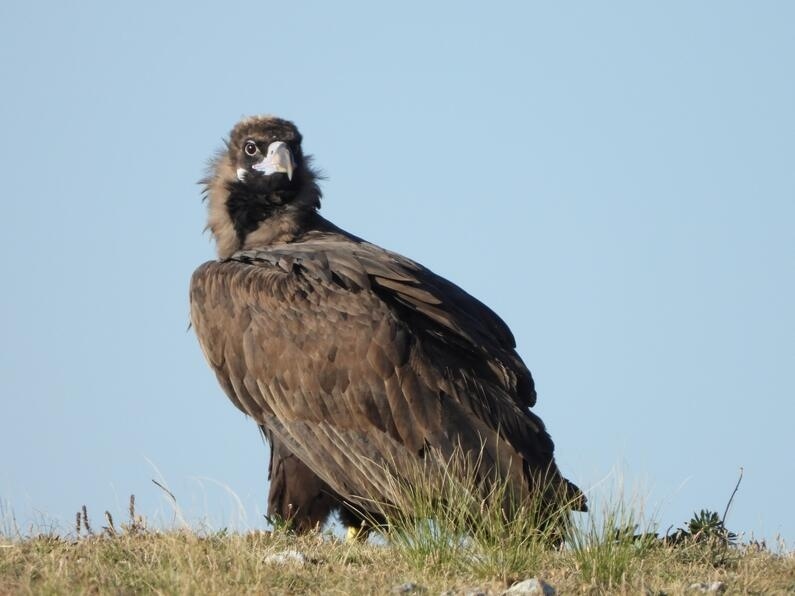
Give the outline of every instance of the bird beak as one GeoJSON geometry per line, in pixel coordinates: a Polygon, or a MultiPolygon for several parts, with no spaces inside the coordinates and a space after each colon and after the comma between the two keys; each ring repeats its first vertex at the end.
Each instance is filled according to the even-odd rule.
{"type": "Polygon", "coordinates": [[[294,168],[294,164],[292,155],[286,143],[280,141],[271,143],[268,147],[266,157],[260,162],[252,166],[253,169],[262,172],[266,175],[270,175],[277,172],[282,172],[287,174],[289,180],[291,180],[294,168]]]}

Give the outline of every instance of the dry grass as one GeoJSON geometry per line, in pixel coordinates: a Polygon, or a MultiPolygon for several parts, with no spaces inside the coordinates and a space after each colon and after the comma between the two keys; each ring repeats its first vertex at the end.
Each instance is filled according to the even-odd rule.
{"type": "Polygon", "coordinates": [[[195,533],[174,531],[122,533],[71,540],[45,535],[1,544],[0,553],[0,593],[207,593],[218,594],[269,593],[386,594],[396,585],[412,582],[423,587],[427,594],[464,593],[477,588],[496,595],[516,580],[538,575],[553,585],[561,593],[683,594],[693,582],[723,581],[731,593],[777,594],[795,591],[795,558],[755,549],[737,549],[729,560],[715,566],[707,546],[651,548],[623,561],[621,575],[600,576],[573,550],[547,550],[536,557],[534,565],[509,577],[485,577],[475,568],[428,565],[421,569],[396,553],[393,545],[345,544],[321,534],[299,537],[285,533],[217,534],[202,536],[195,533]],[[306,558],[305,564],[268,562],[268,556],[290,550],[300,551],[306,558]]]}
{"type": "Polygon", "coordinates": [[[106,511],[103,526],[92,522],[84,507],[77,513],[74,532],[68,538],[49,533],[36,536],[11,536],[10,527],[0,531],[0,594],[98,593],[219,594],[385,594],[402,585],[413,584],[417,594],[499,594],[516,581],[538,576],[555,587],[559,594],[692,594],[691,584],[722,582],[729,594],[795,594],[795,556],[780,548],[776,553],[759,544],[735,546],[721,527],[707,528],[703,522],[697,532],[680,533],[675,544],[653,537],[653,525],[621,498],[591,499],[591,514],[577,514],[574,522],[565,526],[566,545],[554,547],[558,536],[539,531],[539,510],[531,506],[512,508],[512,519],[505,519],[503,485],[492,486],[486,493],[466,482],[466,474],[450,473],[437,477],[433,486],[395,481],[394,487],[412,515],[385,507],[388,522],[379,539],[344,544],[330,532],[296,536],[284,529],[246,534],[184,530],[159,531],[148,528],[131,498],[128,520],[118,526],[106,511]]]}

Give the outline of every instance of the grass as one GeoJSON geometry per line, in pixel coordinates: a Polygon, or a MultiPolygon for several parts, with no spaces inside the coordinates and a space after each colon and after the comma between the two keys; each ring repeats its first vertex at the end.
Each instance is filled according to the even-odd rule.
{"type": "Polygon", "coordinates": [[[399,553],[401,546],[362,543],[346,544],[319,533],[299,537],[285,533],[256,532],[245,534],[217,533],[206,535],[185,531],[132,533],[87,537],[75,540],[43,535],[5,543],[0,548],[0,593],[161,593],[165,594],[204,593],[222,594],[267,593],[382,594],[407,581],[422,586],[427,594],[463,593],[477,589],[497,595],[515,581],[535,576],[542,578],[562,593],[684,594],[692,583],[723,581],[731,593],[777,594],[795,591],[795,562],[791,555],[782,555],[755,548],[738,548],[731,560],[716,566],[705,546],[633,548],[605,549],[606,537],[602,535],[592,547],[598,551],[590,555],[576,549],[547,549],[530,556],[527,568],[516,567],[514,575],[488,575],[489,566],[451,565],[449,560],[421,568],[399,553]],[[305,564],[269,562],[268,556],[291,550],[304,553],[305,564]]]}
{"type": "Polygon", "coordinates": [[[775,553],[762,544],[741,544],[712,512],[700,511],[678,531],[663,538],[654,534],[654,523],[640,513],[641,508],[620,499],[591,497],[591,514],[576,514],[573,521],[562,525],[565,543],[559,544],[561,524],[540,523],[540,508],[527,504],[509,508],[513,515],[505,517],[506,486],[498,482],[485,487],[450,465],[431,483],[395,481],[390,489],[400,492],[406,506],[399,510],[384,505],[380,511],[388,518],[380,537],[364,542],[345,543],[327,531],[297,537],[284,528],[246,533],[212,532],[178,529],[166,531],[149,529],[131,499],[128,521],[119,525],[106,513],[102,527],[92,522],[85,508],[77,514],[74,534],[65,537],[49,533],[12,537],[8,527],[0,533],[0,594],[94,593],[225,594],[266,593],[385,594],[397,586],[415,585],[414,592],[430,594],[501,593],[514,582],[536,576],[553,585],[560,594],[686,594],[693,583],[723,582],[729,594],[774,594],[795,592],[795,556],[781,548],[775,553]]]}
{"type": "Polygon", "coordinates": [[[579,521],[569,536],[569,543],[576,568],[582,576],[583,580],[594,586],[602,586],[611,589],[631,582],[636,576],[641,575],[641,566],[648,558],[656,544],[657,540],[653,533],[646,532],[647,528],[637,531],[640,520],[636,512],[620,501],[614,504],[604,505],[601,511],[579,521]]]}
{"type": "Polygon", "coordinates": [[[384,489],[390,503],[403,503],[399,508],[374,499],[368,501],[376,506],[377,513],[370,525],[377,526],[377,519],[387,519],[380,530],[393,552],[408,567],[420,571],[431,568],[448,575],[464,574],[468,577],[510,583],[511,579],[540,568],[543,557],[562,537],[567,528],[569,503],[551,510],[542,506],[541,500],[520,503],[512,492],[508,479],[492,478],[485,482],[479,477],[480,457],[473,461],[460,451],[455,451],[451,457],[436,465],[418,467],[401,478],[388,474],[389,481],[384,489]]]}

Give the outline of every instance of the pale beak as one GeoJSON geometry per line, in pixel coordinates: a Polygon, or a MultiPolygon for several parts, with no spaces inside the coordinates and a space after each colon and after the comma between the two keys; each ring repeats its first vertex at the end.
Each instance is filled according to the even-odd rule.
{"type": "Polygon", "coordinates": [[[262,161],[252,166],[253,169],[262,172],[266,175],[269,175],[278,172],[286,173],[291,181],[294,168],[294,164],[292,155],[286,143],[279,141],[271,143],[268,147],[266,156],[262,161]]]}

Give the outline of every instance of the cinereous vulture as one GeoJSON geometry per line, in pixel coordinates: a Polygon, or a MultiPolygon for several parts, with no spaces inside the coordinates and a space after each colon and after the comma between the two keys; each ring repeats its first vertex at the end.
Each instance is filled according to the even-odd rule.
{"type": "Polygon", "coordinates": [[[211,229],[220,259],[202,264],[191,277],[191,320],[205,356],[232,403],[258,423],[271,444],[269,514],[291,519],[298,532],[322,523],[332,510],[340,508],[344,523],[355,524],[357,517],[345,505],[361,514],[373,508],[372,500],[384,499],[389,477],[408,478],[423,460],[432,457],[442,464],[456,453],[472,454],[480,478],[498,475],[520,499],[540,495],[544,501],[585,511],[585,499],[578,488],[562,477],[553,459],[553,443],[542,421],[530,409],[537,401],[532,376],[516,351],[513,333],[493,311],[457,286],[413,261],[358,238],[319,216],[321,193],[309,156],[303,153],[301,135],[293,123],[270,115],[245,118],[234,127],[224,149],[217,155],[204,181],[211,229]]]}

